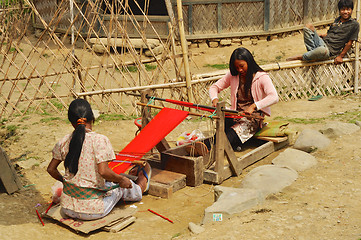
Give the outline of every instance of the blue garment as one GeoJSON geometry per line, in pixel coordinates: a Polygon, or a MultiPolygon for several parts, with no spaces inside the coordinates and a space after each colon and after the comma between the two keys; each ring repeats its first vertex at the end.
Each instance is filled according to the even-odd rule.
{"type": "Polygon", "coordinates": [[[306,61],[317,60],[325,60],[329,58],[330,57],[330,53],[328,48],[326,44],[323,40],[317,33],[317,32],[305,27],[303,30],[304,32],[304,41],[307,51],[307,52],[303,54],[302,58],[306,61]]]}

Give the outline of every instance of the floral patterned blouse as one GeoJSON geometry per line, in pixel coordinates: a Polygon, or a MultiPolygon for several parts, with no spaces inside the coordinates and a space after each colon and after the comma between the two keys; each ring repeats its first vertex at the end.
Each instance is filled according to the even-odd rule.
{"type": "MultiPolygon", "coordinates": [[[[99,174],[97,164],[115,159],[115,155],[109,139],[105,136],[91,131],[92,130],[87,129],[81,153],[79,160],[78,171],[75,176],[67,170],[64,176],[65,180],[78,186],[82,187],[99,188],[104,187],[105,183],[105,179],[99,174]]],[[[97,199],[77,199],[63,193],[61,197],[61,207],[80,213],[95,214],[100,214],[104,212],[103,196],[97,199]]],[[[59,141],[54,147],[52,151],[54,159],[64,161],[68,152],[70,140],[71,140],[72,134],[68,134],[59,141]]]]}

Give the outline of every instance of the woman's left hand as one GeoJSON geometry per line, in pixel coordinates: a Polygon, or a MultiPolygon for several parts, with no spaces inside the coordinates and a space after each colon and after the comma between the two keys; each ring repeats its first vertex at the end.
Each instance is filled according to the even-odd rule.
{"type": "Polygon", "coordinates": [[[246,114],[251,114],[255,111],[257,107],[255,103],[254,103],[248,107],[244,112],[246,114]]]}

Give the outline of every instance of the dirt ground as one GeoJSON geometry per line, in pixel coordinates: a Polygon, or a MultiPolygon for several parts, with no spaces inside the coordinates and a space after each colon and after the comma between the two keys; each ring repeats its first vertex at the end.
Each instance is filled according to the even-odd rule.
{"type": "MultiPolygon", "coordinates": [[[[299,178],[282,192],[268,197],[264,203],[227,219],[204,226],[205,232],[198,235],[191,234],[188,229],[188,222],[201,223],[204,209],[214,203],[213,185],[205,184],[198,187],[187,187],[173,194],[172,199],[164,199],[148,195],[141,202],[132,204],[138,208],[136,223],[117,233],[96,231],[88,235],[78,234],[48,219],[44,219],[45,226],[41,226],[34,209],[41,211],[46,209],[51,197],[51,186],[56,182],[46,173],[46,168],[51,158],[51,150],[58,139],[72,131],[71,125],[65,121],[65,115],[60,120],[44,121],[44,116],[34,114],[6,124],[16,126],[15,133],[2,142],[2,147],[17,166],[24,186],[22,191],[8,196],[1,187],[0,198],[0,239],[39,239],[43,238],[84,239],[225,239],[361,239],[361,210],[359,202],[361,198],[361,164],[360,131],[353,134],[333,139],[331,145],[325,150],[312,153],[319,162],[316,166],[299,174],[299,178]],[[149,208],[173,220],[173,224],[147,211],[149,208]]],[[[306,128],[318,129],[328,121],[340,121],[361,120],[361,96],[352,94],[339,97],[325,97],[317,101],[300,100],[289,102],[280,102],[272,107],[272,119],[279,118],[290,121],[290,127],[300,131],[306,128]]],[[[259,64],[282,61],[287,57],[304,51],[301,33],[286,38],[269,41],[259,41],[256,46],[244,41],[242,45],[251,50],[259,64]]],[[[131,141],[137,129],[132,120],[98,121],[94,127],[94,131],[108,136],[115,150],[119,151],[131,141]]],[[[214,71],[203,65],[227,63],[231,53],[238,45],[214,49],[191,48],[192,53],[198,53],[192,57],[192,73],[204,73],[214,71]]],[[[186,120],[166,137],[174,147],[174,140],[184,131],[191,131],[198,128],[205,132],[209,127],[209,122],[186,120]]],[[[239,187],[245,174],[255,167],[270,163],[283,149],[272,154],[244,170],[242,176],[229,178],[221,186],[239,187]]]]}

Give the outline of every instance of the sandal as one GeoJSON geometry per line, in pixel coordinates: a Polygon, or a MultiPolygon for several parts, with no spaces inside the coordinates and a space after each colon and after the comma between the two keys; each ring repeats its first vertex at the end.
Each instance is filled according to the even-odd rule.
{"type": "MultiPolygon", "coordinates": [[[[139,165],[136,165],[132,168],[129,170],[129,173],[135,170],[136,168],[137,172],[136,170],[136,176],[138,176],[141,170],[143,174],[147,180],[147,185],[145,191],[142,193],[147,193],[149,189],[150,184],[150,180],[152,172],[152,170],[149,164],[150,163],[146,163],[149,165],[149,172],[147,173],[145,169],[146,168],[139,165]]],[[[133,174],[128,174],[131,175],[133,174]]]]}

